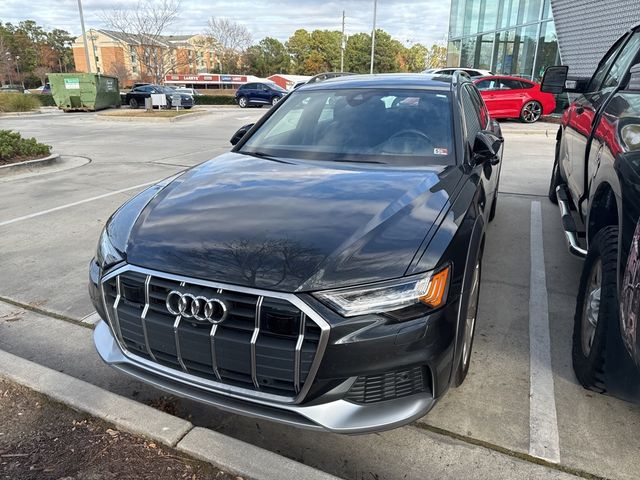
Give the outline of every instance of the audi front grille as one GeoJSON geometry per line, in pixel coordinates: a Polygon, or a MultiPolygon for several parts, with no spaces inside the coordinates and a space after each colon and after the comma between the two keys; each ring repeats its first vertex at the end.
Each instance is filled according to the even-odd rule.
{"type": "Polygon", "coordinates": [[[292,295],[217,284],[150,271],[131,266],[126,266],[106,276],[102,281],[102,291],[110,325],[123,351],[130,357],[137,357],[172,370],[177,378],[195,376],[213,388],[258,395],[265,395],[289,402],[300,402],[312,381],[328,336],[328,325],[305,306],[300,299],[292,295]]]}

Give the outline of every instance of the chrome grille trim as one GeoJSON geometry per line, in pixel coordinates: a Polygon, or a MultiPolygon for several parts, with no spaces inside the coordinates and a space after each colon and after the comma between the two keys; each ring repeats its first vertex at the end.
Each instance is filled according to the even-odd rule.
{"type": "Polygon", "coordinates": [[[101,277],[100,284],[107,320],[123,355],[143,369],[158,373],[191,386],[223,394],[241,400],[245,400],[249,398],[283,404],[299,404],[304,400],[314,381],[327,346],[329,338],[330,326],[328,322],[298,296],[292,293],[280,292],[227,284],[156,271],[133,265],[126,264],[109,271],[101,277]],[[183,282],[204,287],[285,300],[292,304],[302,312],[319,327],[321,331],[315,355],[304,383],[295,397],[279,395],[233,385],[226,384],[196,376],[188,372],[181,373],[174,368],[170,368],[137,355],[126,348],[119,332],[119,326],[115,326],[111,318],[118,315],[105,301],[105,283],[125,272],[135,272],[156,278],[179,282],[183,282]]]}
{"type": "Polygon", "coordinates": [[[304,334],[306,323],[306,316],[303,311],[301,314],[299,334],[296,345],[295,349],[294,366],[294,387],[297,394],[300,390],[300,386],[301,382],[300,376],[301,352],[304,340],[304,334]]]}
{"type": "Polygon", "coordinates": [[[143,311],[141,315],[141,322],[143,331],[145,346],[148,355],[155,361],[157,361],[150,347],[147,330],[146,320],[146,316],[148,312],[150,306],[149,291],[149,286],[151,279],[151,275],[147,275],[145,281],[145,305],[143,311]]]}
{"type": "MultiPolygon", "coordinates": [[[[179,363],[181,367],[184,372],[189,373],[187,368],[183,361],[181,353],[179,337],[178,328],[180,324],[182,318],[179,314],[175,319],[173,326],[175,343],[176,351],[176,356],[179,363]]],[[[181,282],[179,286],[183,287],[185,286],[185,282],[181,282]]]]}
{"type": "Polygon", "coordinates": [[[260,296],[256,302],[255,317],[255,324],[254,329],[250,343],[251,347],[251,375],[253,383],[257,390],[260,390],[260,385],[257,378],[257,368],[256,349],[256,345],[258,337],[260,330],[260,324],[261,310],[262,304],[264,297],[260,296]]]}
{"type": "Polygon", "coordinates": [[[112,307],[113,309],[113,313],[115,324],[117,328],[116,334],[119,341],[124,345],[124,341],[122,335],[117,309],[119,305],[121,298],[121,284],[120,279],[121,278],[117,277],[116,282],[116,297],[112,307]]]}
{"type": "Polygon", "coordinates": [[[213,324],[209,335],[212,364],[212,368],[215,375],[218,381],[222,381],[218,367],[216,354],[215,343],[215,335],[217,330],[218,324],[213,324]]]}

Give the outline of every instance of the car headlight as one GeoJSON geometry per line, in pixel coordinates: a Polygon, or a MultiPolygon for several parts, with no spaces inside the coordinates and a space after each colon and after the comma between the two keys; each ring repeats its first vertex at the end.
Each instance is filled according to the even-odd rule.
{"type": "Polygon", "coordinates": [[[106,227],[105,226],[100,237],[96,254],[96,260],[101,269],[104,269],[109,267],[124,260],[123,255],[113,246],[106,227]]]}
{"type": "Polygon", "coordinates": [[[447,266],[440,270],[364,286],[343,288],[318,292],[313,295],[342,315],[346,317],[375,313],[385,313],[413,306],[420,303],[432,309],[436,309],[445,305],[451,267],[447,266]]]}

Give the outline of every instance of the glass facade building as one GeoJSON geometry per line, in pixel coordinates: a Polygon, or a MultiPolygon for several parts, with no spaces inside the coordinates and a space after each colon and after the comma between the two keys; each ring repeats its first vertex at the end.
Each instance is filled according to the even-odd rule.
{"type": "Polygon", "coordinates": [[[546,67],[560,63],[557,37],[549,0],[452,0],[449,27],[449,37],[447,53],[447,66],[476,68],[489,70],[494,73],[519,76],[535,80],[540,79],[546,67]]]}

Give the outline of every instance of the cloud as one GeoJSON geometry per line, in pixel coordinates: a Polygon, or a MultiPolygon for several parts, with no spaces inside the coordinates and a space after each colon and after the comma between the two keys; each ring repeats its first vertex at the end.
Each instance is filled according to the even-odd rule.
{"type": "MultiPolygon", "coordinates": [[[[213,0],[182,0],[182,15],[170,33],[181,34],[198,33],[205,30],[206,21],[210,16],[224,17],[243,24],[250,30],[256,42],[268,35],[284,42],[297,28],[339,30],[341,26],[342,10],[346,10],[346,34],[372,30],[373,0],[350,0],[346,1],[322,0],[287,0],[274,2],[265,0],[237,0],[233,2],[213,0]]],[[[405,44],[418,43],[429,45],[443,40],[447,32],[449,18],[450,0],[432,0],[404,1],[378,0],[377,25],[405,44]]],[[[48,29],[61,28],[79,36],[80,28],[77,0],[56,0],[49,2],[39,2],[36,8],[23,0],[0,0],[0,21],[16,23],[22,20],[31,19],[48,29]]],[[[117,1],[112,0],[83,0],[86,28],[100,28],[105,26],[101,14],[118,4],[133,7],[136,0],[117,1]]]]}

